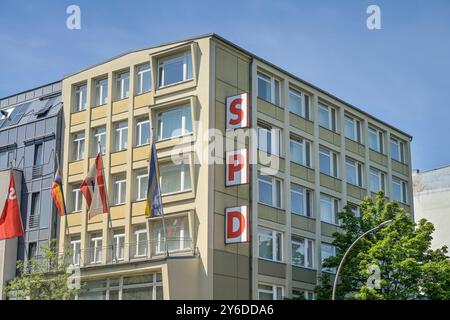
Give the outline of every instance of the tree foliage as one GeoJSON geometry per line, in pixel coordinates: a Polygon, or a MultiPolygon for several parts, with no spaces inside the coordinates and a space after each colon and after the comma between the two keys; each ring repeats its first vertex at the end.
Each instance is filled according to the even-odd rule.
{"type": "Polygon", "coordinates": [[[74,299],[78,290],[73,288],[69,288],[68,281],[71,274],[66,272],[69,266],[70,256],[70,251],[66,249],[63,254],[59,254],[54,241],[51,241],[41,248],[42,256],[32,258],[27,261],[17,261],[18,276],[12,279],[6,286],[4,290],[7,298],[12,299],[47,300],[63,300],[74,299]]]}
{"type": "MultiPolygon", "coordinates": [[[[324,260],[324,267],[337,268],[345,252],[358,236],[387,220],[394,220],[390,224],[365,236],[354,246],[348,255],[340,271],[339,280],[336,290],[336,299],[402,300],[409,299],[450,299],[450,261],[447,255],[447,246],[435,250],[431,249],[432,234],[434,230],[433,224],[422,219],[416,224],[408,213],[396,202],[386,202],[383,192],[378,192],[375,201],[369,196],[360,205],[361,217],[356,217],[349,206],[337,215],[341,221],[341,231],[333,234],[337,255],[324,260]],[[372,280],[374,268],[379,268],[380,279],[378,288],[372,280]]],[[[318,299],[330,299],[332,291],[332,280],[330,274],[322,273],[320,280],[320,285],[315,288],[318,299]]]]}

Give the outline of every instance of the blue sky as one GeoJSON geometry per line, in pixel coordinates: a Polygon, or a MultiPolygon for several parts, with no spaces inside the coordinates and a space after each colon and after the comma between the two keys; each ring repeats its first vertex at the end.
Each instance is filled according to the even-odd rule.
{"type": "Polygon", "coordinates": [[[60,79],[67,74],[127,51],[211,32],[217,33],[237,44],[414,136],[413,143],[413,167],[425,170],[450,164],[450,0],[421,0],[371,1],[360,0],[282,1],[231,0],[223,1],[144,1],[134,0],[126,1],[2,0],[0,6],[0,98],[8,95],[60,79]],[[66,7],[74,3],[81,7],[82,29],[69,31],[66,27],[66,7]],[[366,9],[372,3],[381,7],[382,30],[369,31],[366,27],[366,9]]]}

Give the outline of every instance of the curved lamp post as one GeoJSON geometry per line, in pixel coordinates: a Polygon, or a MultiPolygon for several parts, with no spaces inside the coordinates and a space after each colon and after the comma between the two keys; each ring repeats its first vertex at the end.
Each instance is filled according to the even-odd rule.
{"type": "Polygon", "coordinates": [[[368,234],[381,228],[387,225],[393,221],[394,220],[388,220],[383,222],[377,226],[365,232],[358,237],[349,247],[345,253],[339,265],[335,276],[332,293],[332,300],[335,300],[335,297],[337,282],[340,270],[346,258],[346,257],[350,251],[359,240],[368,234]]]}

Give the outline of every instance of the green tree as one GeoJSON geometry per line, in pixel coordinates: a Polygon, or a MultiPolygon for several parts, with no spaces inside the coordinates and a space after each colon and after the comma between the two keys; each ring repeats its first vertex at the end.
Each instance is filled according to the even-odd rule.
{"type": "Polygon", "coordinates": [[[54,241],[50,241],[41,248],[42,256],[38,258],[30,258],[27,262],[21,261],[17,261],[17,268],[19,276],[15,277],[8,283],[4,289],[6,297],[10,299],[50,300],[63,300],[74,299],[78,290],[68,286],[68,281],[71,274],[66,272],[69,266],[70,256],[70,251],[65,249],[63,254],[59,254],[54,241]]]}
{"type": "MultiPolygon", "coordinates": [[[[375,201],[369,196],[360,204],[361,216],[356,218],[349,205],[338,216],[342,223],[341,227],[342,231],[333,234],[337,255],[326,259],[323,264],[326,267],[337,268],[345,252],[358,236],[385,221],[392,218],[393,222],[382,228],[369,234],[360,240],[352,249],[342,266],[336,291],[336,299],[365,299],[398,300],[426,298],[431,299],[450,299],[450,261],[447,255],[447,246],[435,250],[431,249],[432,234],[434,230],[433,224],[422,219],[416,224],[405,210],[396,202],[386,202],[383,192],[377,192],[375,201]],[[373,275],[373,267],[380,269],[379,289],[367,280],[373,275]]],[[[316,288],[316,294],[319,299],[330,299],[332,292],[332,280],[330,274],[322,273],[320,283],[316,288]]]]}

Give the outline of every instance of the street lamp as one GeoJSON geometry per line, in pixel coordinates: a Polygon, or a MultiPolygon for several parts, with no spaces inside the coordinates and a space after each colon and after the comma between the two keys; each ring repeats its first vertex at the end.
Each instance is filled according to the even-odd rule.
{"type": "Polygon", "coordinates": [[[393,220],[392,219],[383,222],[377,226],[365,232],[358,237],[349,247],[346,251],[338,267],[335,277],[333,287],[332,296],[332,300],[335,300],[335,294],[337,283],[339,273],[345,259],[348,254],[354,245],[362,238],[368,234],[381,228],[393,222],[393,220]]]}

